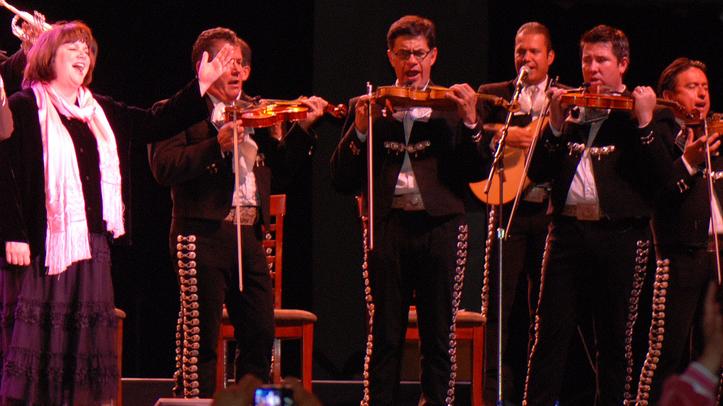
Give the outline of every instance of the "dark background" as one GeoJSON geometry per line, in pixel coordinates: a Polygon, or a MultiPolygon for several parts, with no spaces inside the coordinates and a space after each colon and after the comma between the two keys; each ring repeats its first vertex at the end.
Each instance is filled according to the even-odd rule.
{"type": "MultiPolygon", "coordinates": [[[[336,104],[364,91],[366,80],[378,86],[395,80],[385,56],[385,36],[388,26],[401,15],[413,13],[428,17],[437,23],[439,55],[432,78],[442,86],[466,81],[475,87],[484,82],[510,79],[514,74],[512,46],[516,29],[525,21],[536,20],[549,26],[558,56],[552,68],[565,84],[581,82],[578,45],[579,36],[599,22],[616,26],[627,32],[631,43],[631,64],[626,83],[655,85],[659,72],[678,55],[700,59],[708,64],[714,110],[720,108],[722,55],[723,5],[720,1],[647,1],[597,0],[519,1],[463,0],[437,1],[317,0],[258,2],[208,0],[203,2],[157,0],[120,2],[75,0],[45,2],[26,0],[11,3],[22,10],[40,9],[50,21],[82,19],[92,27],[101,49],[91,89],[143,107],[174,92],[192,77],[190,49],[200,30],[224,25],[236,31],[253,49],[253,69],[244,91],[272,98],[291,98],[315,93],[336,104]]],[[[353,199],[333,192],[329,182],[328,161],[340,136],[339,123],[324,120],[318,127],[319,140],[313,164],[302,172],[289,195],[289,213],[287,219],[284,306],[312,309],[319,317],[315,341],[315,379],[352,379],[360,376],[365,335],[361,272],[361,242],[353,199]]],[[[114,248],[114,274],[117,304],[127,312],[124,348],[124,376],[170,377],[173,367],[174,335],[179,296],[166,248],[170,211],[169,191],[155,184],[147,168],[144,145],[134,148],[133,211],[134,246],[114,248]]],[[[472,213],[473,253],[465,282],[464,306],[476,310],[479,306],[483,214],[472,213]]],[[[8,27],[0,35],[0,48],[12,51],[19,45],[8,27]]],[[[9,23],[12,14],[4,10],[0,14],[9,23]]]]}

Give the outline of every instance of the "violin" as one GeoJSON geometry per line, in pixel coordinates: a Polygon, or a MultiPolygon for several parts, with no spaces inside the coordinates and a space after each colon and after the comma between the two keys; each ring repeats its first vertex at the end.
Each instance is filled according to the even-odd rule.
{"type": "Polygon", "coordinates": [[[634,107],[634,98],[627,96],[603,94],[580,92],[573,91],[566,93],[561,96],[561,103],[581,107],[599,109],[632,110],[634,107]]]}
{"type": "MultiPolygon", "coordinates": [[[[429,86],[425,89],[416,89],[408,87],[392,86],[379,86],[373,97],[381,104],[385,105],[390,104],[394,107],[406,108],[413,107],[429,107],[435,110],[453,110],[457,107],[454,101],[446,97],[451,90],[449,88],[437,86],[429,86]]],[[[476,93],[478,99],[514,112],[519,110],[519,103],[511,104],[503,98],[488,94],[480,93],[476,93]]]]}
{"type": "MultiPolygon", "coordinates": [[[[566,93],[561,96],[561,103],[586,108],[630,111],[634,109],[634,99],[630,96],[595,93],[589,93],[584,90],[575,89],[566,93]]],[[[690,120],[695,119],[695,113],[690,113],[686,111],[684,107],[675,101],[661,98],[656,98],[656,105],[672,109],[675,114],[685,120],[690,120]]]]}
{"type": "Polygon", "coordinates": [[[708,117],[707,122],[707,130],[709,134],[716,133],[723,134],[723,113],[713,113],[708,117]]]}
{"type": "Polygon", "coordinates": [[[266,111],[261,107],[255,106],[249,107],[249,103],[238,103],[234,102],[232,105],[228,106],[224,109],[224,122],[238,121],[242,121],[242,126],[253,128],[261,128],[270,127],[276,124],[279,120],[274,113],[266,111]]]}
{"type": "Polygon", "coordinates": [[[702,132],[704,124],[707,130],[708,134],[718,133],[723,135],[723,113],[712,113],[704,120],[699,118],[695,118],[690,120],[685,120],[685,124],[689,127],[693,128],[697,132],[702,132]]]}
{"type": "MultiPolygon", "coordinates": [[[[310,108],[304,104],[299,100],[283,100],[265,99],[261,102],[265,104],[265,110],[272,112],[281,117],[282,120],[287,121],[295,121],[304,120],[310,108]]],[[[348,112],[346,104],[333,105],[329,103],[324,108],[324,113],[338,119],[345,118],[348,112]]]]}
{"type": "MultiPolygon", "coordinates": [[[[272,126],[279,122],[305,120],[310,109],[299,100],[285,100],[263,99],[253,105],[246,102],[234,103],[224,109],[224,117],[226,122],[237,120],[241,120],[244,127],[260,128],[272,126]]],[[[324,113],[332,116],[336,118],[341,118],[345,117],[347,113],[347,106],[343,104],[336,105],[328,104],[324,108],[324,113]]]]}

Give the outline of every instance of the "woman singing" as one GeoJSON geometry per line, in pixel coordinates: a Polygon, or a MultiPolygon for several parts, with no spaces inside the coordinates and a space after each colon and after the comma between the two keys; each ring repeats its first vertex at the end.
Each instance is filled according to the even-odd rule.
{"type": "Polygon", "coordinates": [[[88,26],[76,21],[58,24],[40,36],[29,53],[24,79],[25,89],[9,98],[15,128],[10,138],[0,144],[0,235],[6,254],[0,266],[0,404],[86,405],[109,404],[115,396],[119,375],[115,345],[116,332],[109,241],[124,234],[124,209],[119,154],[129,150],[118,146],[130,141],[144,143],[169,137],[205,117],[209,111],[201,96],[222,73],[230,62],[228,49],[224,49],[210,63],[204,54],[197,78],[165,103],[151,111],[127,106],[88,90],[97,54],[97,45],[88,26]]]}

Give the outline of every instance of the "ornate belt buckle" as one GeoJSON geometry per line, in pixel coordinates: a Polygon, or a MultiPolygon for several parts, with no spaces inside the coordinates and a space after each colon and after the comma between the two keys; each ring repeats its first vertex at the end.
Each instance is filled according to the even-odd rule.
{"type": "Polygon", "coordinates": [[[576,207],[576,217],[578,220],[589,221],[595,221],[600,219],[600,215],[599,206],[596,204],[577,204],[576,207]]]}
{"type": "Polygon", "coordinates": [[[524,200],[528,202],[537,203],[542,203],[548,198],[548,193],[546,189],[542,187],[536,186],[529,189],[524,195],[524,200]]]}
{"type": "MultiPolygon", "coordinates": [[[[239,211],[239,215],[238,222],[242,225],[249,226],[254,224],[256,219],[256,213],[257,209],[254,207],[241,207],[239,211]]],[[[236,224],[236,222],[233,223],[236,224]]]]}

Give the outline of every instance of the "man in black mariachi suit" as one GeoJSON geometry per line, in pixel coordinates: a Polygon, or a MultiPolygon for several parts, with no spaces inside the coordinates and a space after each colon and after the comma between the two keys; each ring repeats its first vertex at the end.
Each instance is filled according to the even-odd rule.
{"type": "Polygon", "coordinates": [[[681,106],[680,117],[672,122],[673,130],[664,140],[673,159],[673,173],[658,202],[653,220],[658,257],[669,260],[670,278],[665,303],[664,323],[665,327],[661,357],[653,379],[651,400],[653,404],[658,400],[664,380],[670,375],[681,371],[688,362],[685,356],[690,330],[694,323],[696,312],[705,294],[707,285],[715,273],[715,254],[706,250],[713,245],[712,239],[713,229],[712,218],[718,218],[715,229],[719,234],[723,233],[723,225],[720,221],[721,208],[720,200],[723,195],[723,184],[714,176],[714,182],[716,215],[711,217],[711,204],[707,180],[704,175],[705,159],[705,143],[709,139],[714,174],[719,175],[723,169],[723,162],[718,153],[720,143],[717,132],[695,138],[696,133],[700,134],[702,127],[690,128],[684,120],[689,117],[707,117],[710,109],[710,99],[705,63],[685,58],[677,58],[661,74],[658,85],[658,92],[663,98],[677,102],[681,106]]]}
{"type": "MultiPolygon", "coordinates": [[[[504,399],[520,404],[526,368],[530,321],[535,309],[538,295],[540,269],[549,220],[546,213],[549,193],[547,184],[534,184],[526,188],[518,207],[509,234],[504,242],[503,265],[503,350],[504,399]]],[[[549,68],[555,57],[548,28],[537,22],[527,22],[519,28],[515,37],[514,57],[515,67],[518,72],[524,66],[527,71],[519,97],[520,110],[513,114],[505,146],[513,148],[521,154],[527,154],[536,131],[537,121],[547,99],[545,94],[549,68]]],[[[494,269],[489,279],[488,301],[485,362],[485,401],[493,405],[497,398],[497,341],[498,333],[497,286],[498,250],[491,237],[487,242],[487,249],[492,251],[492,255],[486,267],[494,269]]],[[[480,119],[484,122],[485,136],[482,143],[498,140],[508,113],[504,108],[481,102],[480,119]]],[[[478,92],[497,96],[509,101],[514,94],[516,83],[515,79],[507,81],[480,85],[478,92]]],[[[506,204],[503,211],[505,222],[509,219],[512,204],[506,204]]],[[[516,192],[517,183],[506,182],[507,192],[516,192]]],[[[497,212],[494,222],[496,226],[499,216],[497,212]]],[[[477,192],[484,190],[481,183],[477,192]]]]}
{"type": "Polygon", "coordinates": [[[176,337],[177,350],[174,394],[185,397],[210,397],[214,394],[216,363],[220,354],[215,353],[222,313],[222,304],[226,304],[238,346],[235,363],[237,380],[248,373],[263,381],[268,381],[274,332],[272,286],[261,244],[261,226],[269,223],[269,200],[272,178],[280,190],[295,171],[295,167],[310,157],[315,137],[307,132],[312,124],[323,112],[325,101],[315,97],[305,100],[310,108],[307,118],[293,126],[280,142],[264,131],[245,129],[241,121],[224,122],[223,111],[228,104],[238,100],[250,103],[254,100],[243,93],[243,83],[250,74],[251,51],[248,45],[228,28],[213,28],[201,33],[193,46],[192,61],[197,64],[204,50],[213,55],[227,43],[233,47],[233,66],[210,87],[208,93],[209,119],[199,122],[169,140],[156,143],[149,147],[151,169],[158,183],[172,187],[173,213],[170,235],[170,249],[179,278],[181,293],[181,307],[176,337]],[[243,292],[239,287],[236,235],[236,222],[242,225],[243,292]],[[233,136],[235,126],[239,137],[239,189],[235,191],[235,178],[233,160],[233,136]]]}
{"type": "Polygon", "coordinates": [[[544,256],[540,296],[535,324],[535,341],[531,350],[524,402],[529,405],[552,405],[560,394],[569,343],[582,307],[589,304],[595,321],[599,351],[598,378],[602,405],[621,405],[625,391],[626,375],[634,371],[632,348],[626,345],[636,316],[637,299],[649,256],[653,255],[649,225],[653,198],[669,175],[671,164],[662,139],[665,126],[658,127],[652,118],[656,101],[655,94],[650,87],[637,87],[631,92],[627,91],[622,79],[630,61],[628,41],[623,31],[601,24],[585,33],[580,40],[583,80],[602,91],[631,98],[634,102],[633,111],[612,111],[588,108],[574,111],[565,119],[562,98],[565,90],[553,88],[549,93],[551,98],[550,122],[537,146],[531,163],[530,178],[536,182],[552,180],[550,242],[544,256]]]}
{"type": "MultiPolygon", "coordinates": [[[[373,125],[375,166],[375,245],[369,254],[370,287],[367,297],[370,320],[370,328],[365,361],[363,405],[397,405],[402,346],[407,325],[407,312],[414,296],[419,316],[419,330],[421,338],[421,364],[422,404],[433,405],[453,404],[456,372],[454,322],[459,302],[466,261],[467,233],[462,196],[469,181],[480,180],[484,175],[484,149],[479,147],[480,136],[475,92],[468,84],[451,86],[447,97],[456,110],[443,113],[422,107],[399,109],[375,120],[373,125]]],[[[437,56],[434,25],[430,20],[416,16],[405,16],[393,23],[387,33],[388,57],[398,79],[395,85],[423,89],[430,85],[430,73],[437,56]]],[[[368,125],[366,96],[352,101],[355,112],[354,124],[345,133],[332,158],[332,178],[337,189],[344,192],[359,192],[364,183],[366,163],[365,153],[368,125]]]]}

